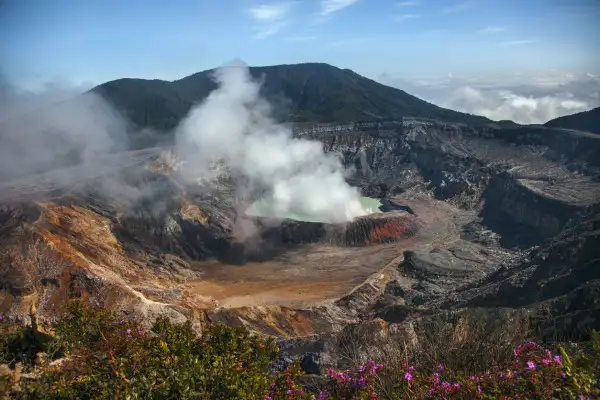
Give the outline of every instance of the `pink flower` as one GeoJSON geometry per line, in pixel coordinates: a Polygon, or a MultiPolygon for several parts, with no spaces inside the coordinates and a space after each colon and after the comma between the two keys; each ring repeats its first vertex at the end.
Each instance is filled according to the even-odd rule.
{"type": "Polygon", "coordinates": [[[483,390],[479,384],[477,387],[477,390],[480,394],[481,392],[482,394],[483,390]]]}
{"type": "Polygon", "coordinates": [[[536,367],[536,363],[532,361],[529,361],[527,364],[529,369],[535,369],[536,367]]]}
{"type": "Polygon", "coordinates": [[[445,369],[444,365],[440,363],[437,368],[438,372],[443,372],[445,369]]]}
{"type": "Polygon", "coordinates": [[[410,372],[406,372],[406,374],[404,376],[405,379],[410,382],[413,378],[413,376],[410,372]]]}
{"type": "Polygon", "coordinates": [[[321,400],[326,400],[329,396],[328,392],[324,391],[321,391],[319,394],[318,398],[316,399],[321,400]]]}
{"type": "Polygon", "coordinates": [[[554,362],[557,364],[562,365],[562,361],[561,356],[557,356],[559,355],[555,356],[554,357],[554,362]]]}

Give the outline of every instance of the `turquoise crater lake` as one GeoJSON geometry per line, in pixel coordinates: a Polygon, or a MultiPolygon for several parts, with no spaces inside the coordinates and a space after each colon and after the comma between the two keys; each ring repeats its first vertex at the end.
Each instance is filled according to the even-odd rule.
{"type": "MultiPolygon", "coordinates": [[[[298,221],[327,223],[331,222],[325,219],[294,212],[290,212],[283,215],[274,215],[275,213],[274,208],[269,200],[264,198],[256,201],[246,210],[245,214],[249,216],[278,219],[289,219],[298,221]]],[[[381,204],[380,200],[367,197],[361,197],[360,201],[364,209],[369,211],[371,213],[379,213],[381,204]]]]}

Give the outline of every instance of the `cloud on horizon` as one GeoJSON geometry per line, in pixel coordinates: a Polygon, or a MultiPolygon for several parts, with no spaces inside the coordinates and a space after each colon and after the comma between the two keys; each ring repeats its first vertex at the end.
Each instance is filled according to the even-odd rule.
{"type": "Polygon", "coordinates": [[[487,117],[493,120],[510,120],[525,124],[541,124],[558,117],[588,110],[600,106],[600,77],[590,74],[577,74],[551,71],[533,76],[522,74],[507,76],[488,77],[483,79],[473,78],[468,79],[449,76],[442,79],[432,80],[406,80],[394,78],[387,74],[382,74],[378,80],[382,83],[402,89],[413,95],[443,107],[487,117]]]}

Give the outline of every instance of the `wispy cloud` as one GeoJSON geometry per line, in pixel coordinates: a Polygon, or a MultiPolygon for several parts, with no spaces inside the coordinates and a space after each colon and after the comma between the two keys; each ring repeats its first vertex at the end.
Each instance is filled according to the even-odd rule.
{"type": "Polygon", "coordinates": [[[270,22],[279,21],[285,18],[289,13],[293,4],[292,2],[282,2],[284,3],[266,4],[262,4],[252,8],[248,10],[249,14],[258,22],[265,23],[270,22]]]}
{"type": "Polygon", "coordinates": [[[401,1],[396,4],[397,7],[404,7],[415,6],[420,3],[417,1],[401,1]]]}
{"type": "Polygon", "coordinates": [[[255,39],[262,39],[279,33],[288,23],[288,17],[295,2],[291,1],[267,4],[262,4],[248,9],[247,11],[251,18],[258,24],[255,29],[257,33],[254,36],[255,39]]]}
{"type": "Polygon", "coordinates": [[[320,0],[320,10],[319,15],[323,16],[327,16],[334,13],[342,10],[356,3],[361,0],[320,0]]]}
{"type": "Polygon", "coordinates": [[[392,18],[396,21],[404,21],[414,19],[421,17],[421,15],[417,14],[404,14],[400,15],[396,15],[392,18]]]}
{"type": "Polygon", "coordinates": [[[316,40],[317,37],[315,36],[290,36],[282,38],[285,41],[291,41],[296,42],[309,41],[316,40]]]}
{"type": "Polygon", "coordinates": [[[462,11],[472,7],[476,5],[477,4],[477,0],[467,0],[442,8],[441,12],[446,13],[453,13],[462,11]]]}
{"type": "Polygon", "coordinates": [[[515,40],[502,42],[498,43],[498,46],[514,46],[530,44],[537,42],[537,40],[533,39],[526,39],[522,40],[515,40]]]}
{"type": "Polygon", "coordinates": [[[287,22],[278,22],[280,23],[271,24],[263,26],[260,26],[255,29],[257,31],[253,37],[255,39],[264,39],[271,36],[278,34],[287,24],[287,22]]]}
{"type": "Polygon", "coordinates": [[[506,32],[507,28],[500,26],[489,26],[477,31],[477,34],[484,35],[490,35],[499,33],[506,32]]]}

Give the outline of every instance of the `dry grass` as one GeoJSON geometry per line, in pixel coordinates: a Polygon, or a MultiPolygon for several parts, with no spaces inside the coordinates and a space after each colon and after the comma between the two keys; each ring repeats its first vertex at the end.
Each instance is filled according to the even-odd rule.
{"type": "Polygon", "coordinates": [[[405,371],[407,365],[414,365],[426,373],[434,373],[441,363],[447,368],[466,376],[497,366],[502,367],[510,364],[513,359],[513,349],[518,345],[526,342],[536,336],[530,325],[529,316],[524,312],[512,312],[481,310],[476,309],[425,317],[402,326],[382,326],[384,321],[352,326],[343,331],[337,343],[341,368],[355,370],[369,359],[386,366],[385,370],[377,376],[376,383],[377,392],[385,398],[390,398],[394,387],[402,376],[398,371],[405,371]]]}

